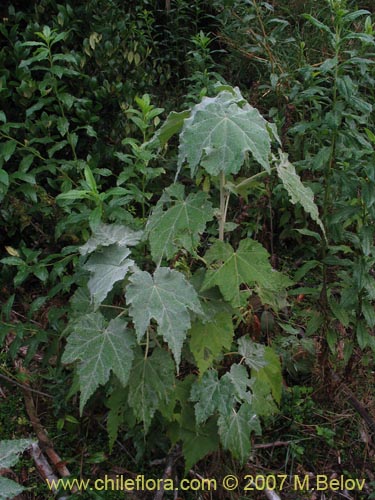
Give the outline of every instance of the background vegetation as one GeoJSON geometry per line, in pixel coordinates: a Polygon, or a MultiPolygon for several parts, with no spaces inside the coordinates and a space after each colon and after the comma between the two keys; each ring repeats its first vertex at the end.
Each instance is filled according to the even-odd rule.
{"type": "MultiPolygon", "coordinates": [[[[372,2],[334,0],[304,1],[152,1],[126,2],[114,0],[58,3],[52,0],[43,0],[0,6],[0,237],[1,265],[0,440],[35,438],[36,415],[74,477],[100,477],[107,473],[161,477],[171,456],[176,477],[223,477],[228,474],[328,475],[367,479],[364,492],[340,492],[348,498],[375,498],[374,451],[375,429],[375,315],[374,234],[375,210],[374,43],[372,2]],[[202,150],[196,166],[187,121],[202,107],[214,102],[216,112],[249,112],[244,100],[259,111],[251,117],[260,128],[259,157],[251,144],[236,168],[202,150]],[[88,317],[95,318],[93,331],[115,331],[123,318],[136,337],[127,337],[123,352],[138,339],[135,359],[154,362],[161,384],[147,387],[148,395],[142,402],[136,398],[142,367],[125,375],[111,358],[97,378],[83,379],[83,349],[76,332],[86,331],[88,317]],[[184,290],[186,328],[178,347],[159,328],[163,318],[149,314],[146,338],[141,336],[137,314],[137,286],[159,269],[177,280],[176,290],[184,290]],[[245,438],[238,440],[239,431],[227,435],[222,428],[233,423],[219,404],[210,412],[198,405],[208,398],[205,385],[214,372],[220,397],[225,381],[242,382],[233,405],[245,438]],[[253,280],[240,274],[237,300],[224,288],[227,275],[218,279],[214,272],[236,252],[249,262],[258,256],[262,277],[253,280]],[[287,152],[305,186],[312,191],[321,219],[306,208],[309,190],[293,200],[274,159],[287,152]],[[114,252],[105,265],[118,258],[123,276],[98,286],[98,270],[109,244],[114,252]],[[203,212],[190,222],[180,219],[179,207],[187,205],[203,212]],[[179,221],[167,245],[157,235],[175,220],[179,221]],[[258,424],[246,426],[249,394],[258,424]],[[128,247],[140,273],[129,276],[128,247]],[[204,346],[200,340],[214,330],[214,341],[204,346]],[[207,321],[199,320],[198,294],[207,321]],[[173,359],[182,359],[177,375],[173,359]],[[177,189],[172,186],[179,168],[177,189]]],[[[23,498],[50,498],[31,461],[25,456],[8,476],[27,487],[23,498]]],[[[281,498],[319,498],[312,492],[295,492],[289,479],[281,498]]],[[[240,489],[232,494],[220,491],[212,498],[247,498],[240,489]]],[[[185,498],[205,498],[203,494],[191,493],[185,498]]],[[[327,498],[337,498],[337,493],[325,492],[327,498]]]]}

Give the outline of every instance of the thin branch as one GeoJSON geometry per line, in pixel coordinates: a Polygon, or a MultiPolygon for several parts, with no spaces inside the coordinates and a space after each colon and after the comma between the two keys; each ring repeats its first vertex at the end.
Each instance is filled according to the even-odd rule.
{"type": "Polygon", "coordinates": [[[53,396],[49,394],[32,388],[26,385],[22,384],[11,378],[7,376],[0,373],[0,378],[16,386],[21,388],[21,389],[29,391],[48,398],[53,399],[53,396]]]}

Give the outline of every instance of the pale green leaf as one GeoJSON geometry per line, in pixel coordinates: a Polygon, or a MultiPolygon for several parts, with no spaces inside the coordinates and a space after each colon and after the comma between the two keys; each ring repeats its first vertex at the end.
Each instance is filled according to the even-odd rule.
{"type": "Polygon", "coordinates": [[[207,201],[207,196],[205,192],[191,193],[185,199],[184,186],[179,184],[174,184],[165,190],[163,195],[158,202],[148,221],[146,228],[146,232],[150,241],[152,258],[158,263],[163,256],[170,260],[180,248],[185,248],[188,252],[193,252],[199,244],[200,238],[200,234],[204,232],[207,222],[213,219],[213,209],[211,203],[207,201]],[[165,210],[165,205],[169,205],[166,209],[165,210]]]}
{"type": "Polygon", "coordinates": [[[142,339],[152,319],[156,320],[158,324],[158,334],[162,336],[173,353],[177,366],[180,364],[181,350],[187,331],[191,325],[189,310],[198,314],[202,313],[197,294],[192,286],[180,272],[162,267],[156,270],[153,277],[148,272],[138,270],[130,277],[126,292],[126,300],[130,307],[129,312],[133,319],[137,334],[138,342],[142,339]]]}
{"type": "Polygon", "coordinates": [[[133,410],[138,421],[143,422],[146,433],[149,428],[156,410],[160,407],[168,404],[170,396],[175,384],[174,367],[173,361],[169,354],[163,349],[156,348],[150,357],[145,358],[141,350],[137,353],[129,379],[129,394],[128,401],[129,405],[133,410]]]}
{"type": "Polygon", "coordinates": [[[325,237],[325,230],[322,222],[319,216],[318,208],[314,201],[314,195],[311,189],[303,184],[294,167],[288,160],[288,155],[279,151],[280,157],[280,161],[275,162],[278,175],[282,182],[284,187],[287,191],[293,204],[300,203],[304,209],[320,227],[325,237]]]}
{"type": "Polygon", "coordinates": [[[218,420],[219,432],[220,438],[224,448],[230,451],[234,457],[238,459],[243,464],[248,460],[251,449],[251,433],[254,432],[258,435],[261,435],[261,427],[258,417],[254,412],[249,404],[243,403],[238,411],[234,409],[227,415],[221,415],[218,420]]]}
{"type": "Polygon", "coordinates": [[[267,362],[265,359],[265,346],[254,342],[247,336],[242,336],[238,341],[238,348],[239,352],[243,357],[246,364],[252,369],[257,371],[261,369],[266,366],[267,362]]]}
{"type": "Polygon", "coordinates": [[[14,499],[14,498],[25,490],[25,488],[16,482],[4,477],[0,477],[0,500],[9,500],[14,499]]]}
{"type": "Polygon", "coordinates": [[[193,176],[200,163],[210,175],[217,175],[221,172],[228,174],[237,174],[245,160],[245,155],[249,152],[254,158],[265,170],[270,171],[269,158],[271,150],[271,138],[274,134],[274,129],[270,129],[267,122],[258,111],[245,101],[237,87],[236,88],[232,91],[222,91],[215,97],[206,97],[192,109],[190,117],[185,120],[180,136],[178,164],[179,170],[186,159],[189,165],[193,176]]]}
{"type": "Polygon", "coordinates": [[[190,339],[189,346],[195,360],[201,376],[208,368],[212,367],[213,363],[222,352],[230,349],[234,333],[233,328],[232,316],[225,311],[214,316],[210,323],[204,323],[200,321],[194,322],[190,331],[190,339]]]}
{"type": "Polygon", "coordinates": [[[233,388],[233,394],[237,402],[250,401],[251,397],[249,390],[250,385],[250,381],[248,371],[244,365],[236,364],[232,364],[230,371],[225,374],[222,378],[226,378],[232,384],[233,388]]]}
{"type": "Polygon", "coordinates": [[[81,414],[88,399],[99,386],[107,383],[112,371],[123,385],[127,384],[132,364],[134,337],[128,329],[126,323],[119,318],[112,319],[107,326],[104,316],[99,313],[90,313],[74,322],[73,331],[68,338],[67,344],[62,359],[62,363],[71,363],[78,361],[77,370],[81,394],[80,408],[81,414]]]}
{"type": "Polygon", "coordinates": [[[218,379],[218,375],[216,370],[211,369],[205,372],[201,379],[193,384],[191,391],[190,398],[191,401],[195,402],[195,411],[196,421],[198,425],[206,421],[208,417],[218,412],[223,415],[228,413],[231,410],[234,398],[233,390],[233,386],[227,378],[218,379]]]}
{"type": "Polygon", "coordinates": [[[105,299],[107,295],[112,289],[115,283],[123,279],[127,273],[130,267],[134,264],[133,260],[129,259],[130,251],[127,247],[121,247],[117,245],[113,245],[93,253],[83,267],[92,273],[88,283],[88,287],[90,291],[92,301],[96,307],[105,299]]]}
{"type": "Polygon", "coordinates": [[[279,292],[283,290],[286,284],[289,284],[286,277],[284,277],[278,272],[274,270],[269,262],[269,255],[265,248],[259,243],[250,239],[241,240],[238,250],[234,251],[230,244],[222,241],[216,241],[208,251],[205,256],[206,260],[212,267],[207,271],[202,290],[208,289],[214,286],[218,286],[224,298],[228,301],[235,307],[239,306],[243,303],[242,295],[249,295],[240,291],[240,286],[245,283],[249,288],[257,286],[270,291],[279,292]]]}
{"type": "Polygon", "coordinates": [[[33,444],[34,440],[26,439],[20,439],[18,440],[6,440],[0,441],[0,469],[9,468],[13,466],[17,463],[19,459],[19,455],[22,453],[33,444]]]}
{"type": "Polygon", "coordinates": [[[79,248],[80,254],[85,255],[94,251],[100,246],[109,246],[115,243],[121,247],[136,245],[141,239],[143,232],[141,231],[134,231],[126,226],[111,224],[99,224],[91,237],[85,244],[79,248]]]}

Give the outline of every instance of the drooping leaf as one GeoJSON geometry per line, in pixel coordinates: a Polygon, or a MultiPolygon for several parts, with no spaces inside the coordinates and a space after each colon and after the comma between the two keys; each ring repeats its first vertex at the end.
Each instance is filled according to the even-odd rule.
{"type": "Polygon", "coordinates": [[[128,329],[126,323],[120,318],[112,319],[107,326],[105,318],[98,312],[88,314],[77,320],[73,326],[73,331],[68,338],[67,344],[62,359],[62,363],[71,363],[78,361],[77,374],[78,372],[81,393],[80,408],[81,414],[88,399],[100,385],[107,383],[112,371],[123,385],[127,384],[133,360],[133,353],[134,337],[128,329]]]}
{"type": "Polygon", "coordinates": [[[22,493],[25,489],[25,488],[16,482],[7,478],[3,477],[0,477],[0,500],[9,500],[13,499],[18,495],[22,493]]]}
{"type": "Polygon", "coordinates": [[[233,327],[232,316],[225,311],[216,315],[209,323],[200,321],[194,322],[190,331],[190,338],[189,347],[196,361],[201,376],[208,368],[212,367],[214,361],[224,349],[228,350],[230,349],[234,333],[233,327]]]}
{"type": "Polygon", "coordinates": [[[128,428],[133,428],[136,422],[134,415],[127,402],[128,398],[128,387],[124,388],[121,384],[116,384],[107,401],[106,404],[109,410],[107,420],[107,429],[109,441],[109,448],[111,452],[117,437],[120,426],[126,423],[128,428]]]}
{"type": "Polygon", "coordinates": [[[178,112],[172,111],[162,125],[156,132],[152,138],[149,143],[152,145],[157,144],[163,147],[173,135],[179,133],[182,128],[185,119],[189,117],[190,113],[190,110],[183,110],[185,111],[178,112]]]}
{"type": "Polygon", "coordinates": [[[0,469],[9,468],[13,466],[17,463],[19,459],[19,455],[32,445],[35,440],[27,439],[21,439],[17,440],[4,440],[0,441],[0,469]]]}
{"type": "Polygon", "coordinates": [[[134,264],[134,261],[128,258],[130,251],[127,247],[122,247],[118,245],[111,245],[110,247],[106,247],[90,256],[90,257],[83,267],[91,272],[91,277],[88,282],[88,287],[90,291],[92,301],[96,307],[105,299],[107,295],[112,289],[115,283],[123,279],[131,266],[134,264]]]}
{"type": "Polygon", "coordinates": [[[318,208],[314,201],[314,195],[311,189],[303,184],[294,167],[288,160],[288,155],[279,151],[280,161],[275,162],[278,175],[282,182],[290,197],[290,199],[293,204],[300,203],[304,209],[320,227],[325,237],[325,230],[322,222],[319,216],[318,208]]]}
{"type": "Polygon", "coordinates": [[[195,402],[195,411],[196,421],[198,425],[206,421],[206,419],[217,412],[224,414],[231,410],[234,398],[233,387],[229,380],[223,377],[219,380],[218,375],[216,370],[211,369],[205,372],[201,379],[193,384],[191,391],[190,398],[191,401],[195,402]]]}
{"type": "Polygon", "coordinates": [[[237,412],[234,408],[228,415],[221,415],[218,420],[219,432],[220,438],[224,448],[230,451],[243,465],[249,457],[251,449],[251,433],[254,432],[258,435],[261,435],[261,428],[259,420],[249,404],[243,403],[237,412]]]}
{"type": "Polygon", "coordinates": [[[187,405],[183,412],[181,420],[178,425],[179,429],[179,438],[182,442],[182,450],[185,461],[185,471],[187,471],[200,460],[207,455],[217,450],[219,443],[219,439],[216,418],[210,418],[203,424],[198,426],[195,422],[194,411],[191,405],[187,405]]]}
{"type": "Polygon", "coordinates": [[[137,420],[143,422],[146,433],[149,428],[156,410],[161,406],[167,405],[175,383],[174,364],[170,355],[164,350],[159,348],[155,348],[151,356],[146,358],[140,350],[138,351],[134,361],[129,380],[129,392],[128,403],[133,410],[137,420]]]}
{"type": "Polygon", "coordinates": [[[180,364],[181,350],[187,331],[191,325],[189,310],[198,314],[202,313],[197,294],[191,284],[187,281],[182,273],[168,268],[160,267],[155,272],[153,277],[146,271],[138,270],[130,277],[126,292],[126,300],[130,307],[129,311],[134,321],[138,342],[142,339],[151,320],[156,320],[158,324],[158,334],[162,336],[168,344],[173,353],[177,366],[180,364]]]}
{"type": "Polygon", "coordinates": [[[146,228],[146,232],[150,240],[152,258],[157,262],[164,256],[170,260],[180,248],[184,248],[191,253],[198,246],[199,242],[200,234],[204,232],[207,222],[213,219],[213,209],[211,203],[207,201],[207,196],[205,192],[191,193],[185,198],[183,185],[175,184],[166,189],[156,206],[148,221],[146,228]],[[164,208],[166,204],[170,206],[166,209],[164,208]]]}
{"type": "Polygon", "coordinates": [[[255,373],[253,375],[256,380],[264,387],[268,387],[270,392],[277,403],[279,403],[281,399],[282,387],[282,376],[280,360],[277,354],[271,347],[265,346],[264,359],[266,364],[255,373]]]}
{"type": "Polygon", "coordinates": [[[242,293],[239,287],[243,284],[253,288],[257,285],[265,289],[278,292],[284,289],[285,285],[290,283],[286,277],[284,277],[274,270],[269,262],[269,255],[265,248],[259,243],[250,239],[241,240],[238,250],[235,252],[230,244],[222,241],[216,241],[205,255],[206,261],[213,266],[207,271],[202,290],[208,289],[214,286],[218,286],[224,298],[228,301],[235,307],[239,306],[243,303],[242,296],[247,294],[242,293]]]}
{"type": "Polygon", "coordinates": [[[271,135],[274,131],[256,109],[245,101],[237,87],[231,91],[222,91],[215,97],[206,97],[192,109],[190,117],[185,120],[180,136],[180,141],[178,163],[179,170],[186,159],[188,163],[193,176],[200,162],[210,175],[217,175],[221,172],[228,174],[236,174],[240,169],[245,159],[245,155],[249,152],[265,170],[270,171],[269,158],[271,150],[271,135]]]}
{"type": "Polygon", "coordinates": [[[113,224],[99,224],[90,238],[84,245],[79,248],[80,254],[85,255],[92,252],[101,246],[109,246],[115,244],[115,243],[121,247],[134,246],[140,241],[143,233],[142,231],[135,231],[125,226],[113,224]]]}

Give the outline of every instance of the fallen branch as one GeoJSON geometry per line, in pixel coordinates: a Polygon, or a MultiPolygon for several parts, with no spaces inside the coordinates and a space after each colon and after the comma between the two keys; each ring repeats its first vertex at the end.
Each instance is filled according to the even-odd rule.
{"type": "MultiPolygon", "coordinates": [[[[57,476],[53,472],[46,458],[42,452],[38,444],[34,443],[30,446],[29,452],[34,461],[40,475],[46,484],[48,483],[50,485],[50,489],[54,495],[57,495],[58,491],[55,485],[57,485],[59,480],[57,476]]],[[[60,496],[58,500],[66,500],[70,496],[60,496]]]]}
{"type": "Polygon", "coordinates": [[[272,443],[254,444],[253,447],[255,449],[265,449],[269,448],[285,446],[289,446],[293,441],[276,441],[272,443]]]}

